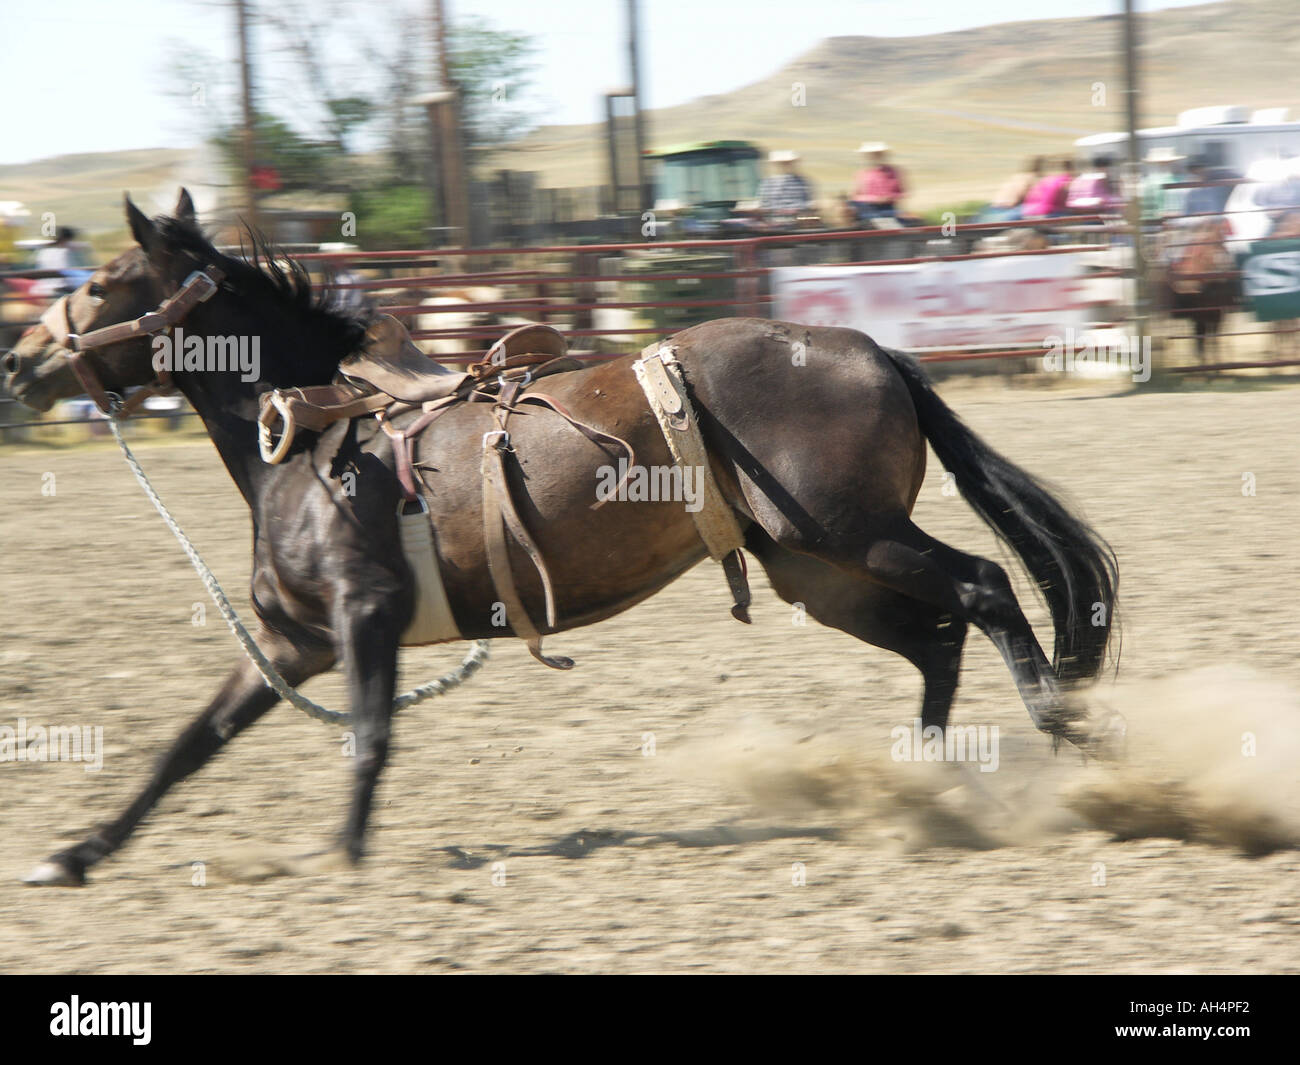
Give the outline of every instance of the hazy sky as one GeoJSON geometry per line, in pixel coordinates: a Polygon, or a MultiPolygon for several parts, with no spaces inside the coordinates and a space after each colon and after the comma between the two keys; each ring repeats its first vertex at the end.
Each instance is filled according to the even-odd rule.
{"type": "MultiPolygon", "coordinates": [[[[217,0],[0,0],[0,25],[6,88],[0,131],[0,163],[20,162],[63,153],[193,145],[205,131],[189,100],[175,92],[180,84],[170,57],[176,41],[201,49],[216,58],[222,78],[233,77],[234,17],[227,3],[217,0]]],[[[838,35],[911,36],[1033,18],[1100,15],[1121,9],[1121,0],[981,0],[924,0],[642,0],[642,48],[647,101],[651,108],[676,104],[704,94],[725,92],[761,78],[826,37],[838,35]]],[[[534,79],[539,116],[548,122],[584,122],[598,119],[597,99],[604,90],[627,82],[623,0],[446,0],[451,15],[473,13],[502,28],[533,35],[541,49],[534,79]]],[[[318,0],[318,4],[361,11],[401,4],[423,10],[425,0],[318,0]]],[[[269,84],[286,69],[278,59],[265,53],[258,59],[260,76],[269,84]]],[[[1186,5],[1199,0],[1143,0],[1140,10],[1186,5]]],[[[253,8],[276,0],[250,0],[253,8]]]]}

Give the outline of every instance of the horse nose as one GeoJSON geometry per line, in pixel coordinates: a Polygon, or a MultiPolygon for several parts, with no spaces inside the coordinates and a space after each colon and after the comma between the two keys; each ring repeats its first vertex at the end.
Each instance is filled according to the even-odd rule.
{"type": "Polygon", "coordinates": [[[19,357],[15,351],[9,349],[0,360],[0,368],[7,374],[16,374],[20,367],[20,362],[19,357]]]}

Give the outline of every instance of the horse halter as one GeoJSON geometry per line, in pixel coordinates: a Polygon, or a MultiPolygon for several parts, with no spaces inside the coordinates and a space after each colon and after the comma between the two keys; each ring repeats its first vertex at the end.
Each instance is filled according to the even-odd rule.
{"type": "Polygon", "coordinates": [[[134,320],[104,327],[80,335],[74,331],[70,316],[69,295],[64,295],[47,309],[40,320],[63,350],[74,373],[100,411],[106,415],[132,412],[147,397],[172,387],[169,371],[155,367],[156,383],[144,389],[126,403],[117,395],[106,390],[95,371],[83,357],[86,351],[137,338],[166,332],[181,321],[196,306],[214,296],[226,273],[213,264],[190,274],[177,292],[151,311],[134,320]]]}

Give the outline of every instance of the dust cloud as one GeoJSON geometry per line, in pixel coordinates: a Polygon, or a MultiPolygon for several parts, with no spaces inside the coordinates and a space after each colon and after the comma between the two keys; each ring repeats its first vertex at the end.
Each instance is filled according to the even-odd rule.
{"type": "Polygon", "coordinates": [[[850,742],[840,735],[802,734],[754,720],[716,740],[689,745],[675,756],[675,771],[711,778],[748,803],[755,816],[815,819],[858,841],[914,850],[937,846],[983,849],[1029,844],[1047,837],[1092,828],[1120,839],[1163,837],[1230,847],[1249,855],[1262,855],[1300,843],[1300,692],[1256,672],[1236,666],[1210,666],[1172,677],[1102,686],[1086,697],[1098,707],[1119,711],[1128,723],[1127,754],[1118,765],[1085,760],[1067,744],[1053,757],[1046,737],[1003,734],[997,771],[981,772],[976,762],[902,761],[892,758],[888,731],[875,743],[850,742]]]}

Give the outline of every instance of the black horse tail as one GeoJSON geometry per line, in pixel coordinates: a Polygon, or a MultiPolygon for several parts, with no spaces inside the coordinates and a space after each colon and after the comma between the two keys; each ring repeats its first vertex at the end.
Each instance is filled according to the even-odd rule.
{"type": "Polygon", "coordinates": [[[1051,613],[1055,630],[1054,671],[1064,684],[1095,679],[1105,664],[1112,631],[1116,628],[1115,613],[1119,579],[1117,559],[1109,544],[1091,527],[1064,507],[1042,483],[988,446],[939,398],[919,363],[902,352],[881,348],[904,380],[911,395],[921,429],[947,471],[953,475],[961,496],[1018,556],[1037,585],[1051,613]]]}

